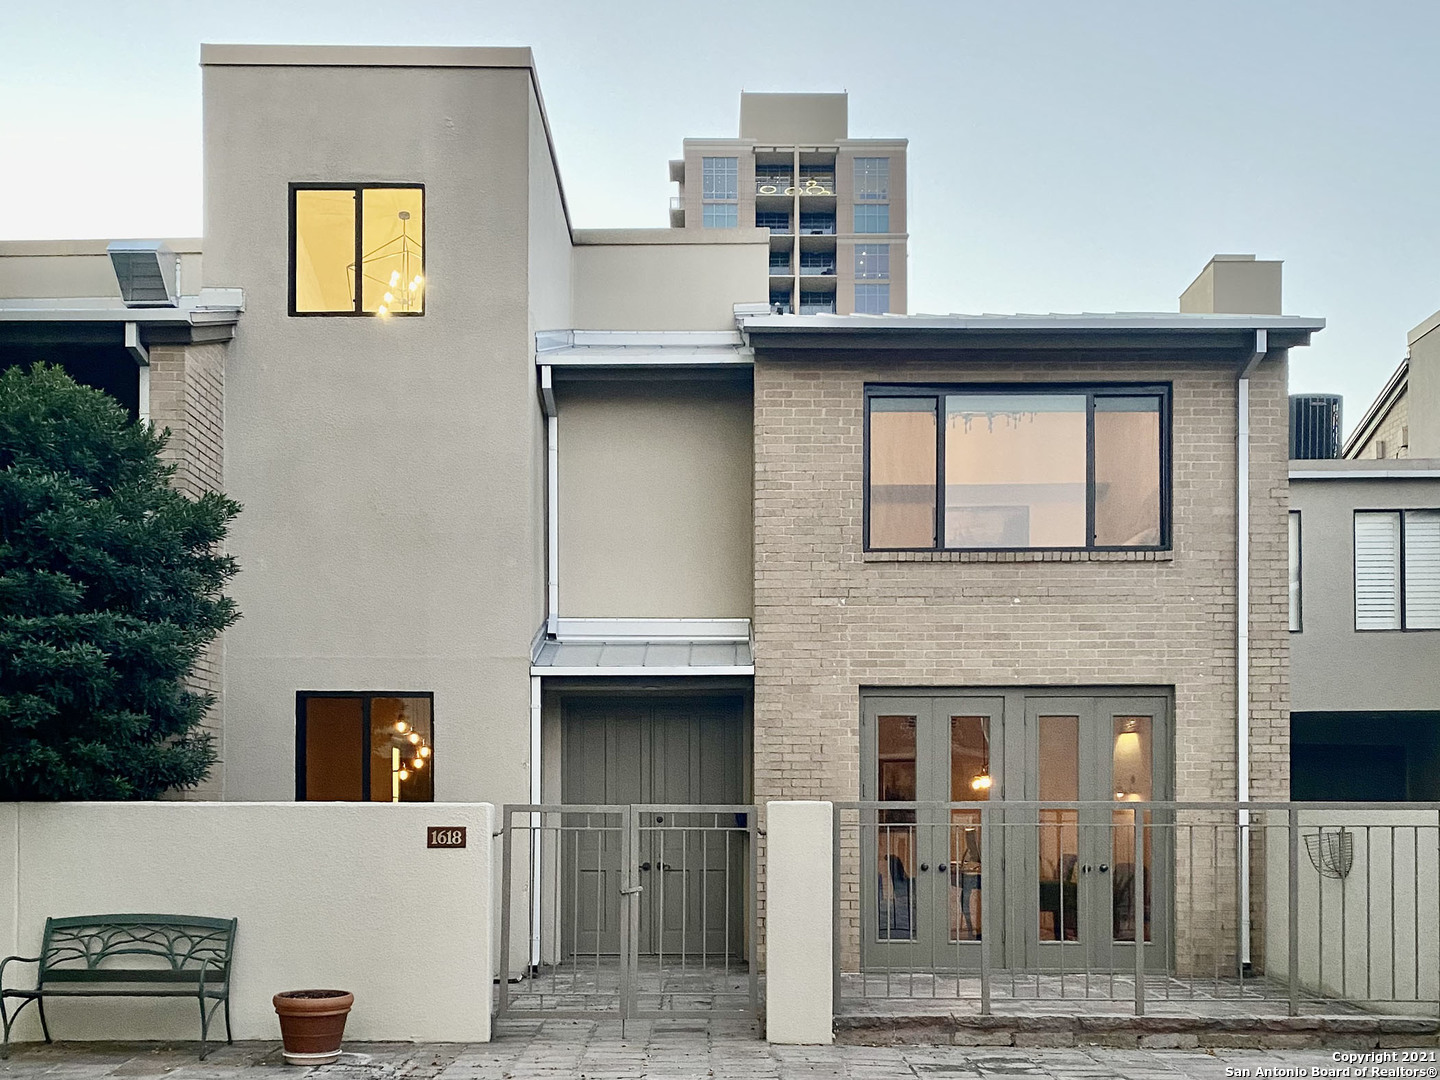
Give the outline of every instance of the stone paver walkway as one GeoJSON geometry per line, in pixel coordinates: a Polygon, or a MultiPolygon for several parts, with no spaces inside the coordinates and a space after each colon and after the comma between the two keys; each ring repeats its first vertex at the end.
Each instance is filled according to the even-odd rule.
{"type": "MultiPolygon", "coordinates": [[[[831,1080],[1019,1080],[1202,1080],[1247,1074],[1226,1070],[1303,1069],[1306,1076],[1339,1066],[1331,1050],[1247,1051],[1243,1050],[1184,1051],[1089,1048],[1048,1049],[933,1047],[771,1047],[758,1039],[753,1025],[676,1021],[631,1022],[623,1038],[616,1021],[554,1021],[505,1023],[492,1044],[355,1044],[337,1065],[310,1069],[284,1067],[275,1043],[240,1043],[215,1049],[203,1063],[192,1046],[84,1044],[18,1045],[8,1061],[0,1061],[0,1080],[123,1078],[134,1080],[355,1080],[831,1080]]],[[[1417,1063],[1418,1076],[1437,1076],[1434,1063],[1417,1063]]]]}

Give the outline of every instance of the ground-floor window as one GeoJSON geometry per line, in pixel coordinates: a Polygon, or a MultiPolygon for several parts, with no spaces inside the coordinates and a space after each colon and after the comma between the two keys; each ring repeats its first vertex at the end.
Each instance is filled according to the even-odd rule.
{"type": "Polygon", "coordinates": [[[434,801],[434,743],[433,694],[427,693],[326,692],[297,693],[296,798],[302,801],[352,801],[419,802],[434,801]]]}

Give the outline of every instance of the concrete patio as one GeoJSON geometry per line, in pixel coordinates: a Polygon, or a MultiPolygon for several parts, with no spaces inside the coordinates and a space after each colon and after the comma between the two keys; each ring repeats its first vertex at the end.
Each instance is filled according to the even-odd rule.
{"type": "MultiPolygon", "coordinates": [[[[850,1080],[1034,1078],[1044,1080],[1213,1080],[1231,1069],[1283,1068],[1304,1069],[1335,1068],[1345,1044],[1314,1050],[1181,1049],[1083,1047],[1064,1048],[884,1046],[778,1047],[761,1042],[754,1024],[690,1021],[630,1022],[622,1038],[618,1021],[515,1021],[501,1025],[492,1044],[354,1044],[336,1065],[307,1070],[281,1065],[278,1043],[252,1042],[216,1049],[206,1062],[198,1062],[194,1045],[59,1043],[18,1045],[9,1061],[0,1061],[0,1079],[89,1080],[108,1077],[130,1080],[292,1080],[307,1076],[336,1080],[553,1080],[576,1077],[598,1080],[815,1080],[834,1077],[850,1080]]],[[[1436,1075],[1433,1063],[1421,1062],[1418,1075],[1436,1075]]]]}

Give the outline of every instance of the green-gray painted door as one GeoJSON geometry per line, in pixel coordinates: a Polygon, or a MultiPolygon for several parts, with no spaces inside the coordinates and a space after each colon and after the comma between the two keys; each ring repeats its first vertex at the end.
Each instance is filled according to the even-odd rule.
{"type": "MultiPolygon", "coordinates": [[[[743,701],[738,697],[576,698],[563,705],[562,802],[568,804],[615,805],[656,804],[738,804],[744,801],[743,701]]],[[[638,820],[637,879],[641,885],[639,947],[640,954],[740,955],[742,951],[748,856],[740,836],[700,827],[714,816],[653,811],[638,820]]],[[[569,851],[562,853],[561,904],[566,950],[583,954],[618,953],[622,838],[618,828],[573,834],[569,851]]]]}

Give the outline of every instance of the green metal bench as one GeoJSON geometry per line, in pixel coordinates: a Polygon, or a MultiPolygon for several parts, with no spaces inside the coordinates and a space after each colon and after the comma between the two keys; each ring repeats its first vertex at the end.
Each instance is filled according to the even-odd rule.
{"type": "Polygon", "coordinates": [[[208,1028],[216,1010],[224,1006],[227,1042],[231,1041],[228,991],[237,921],[184,915],[122,914],[47,919],[40,954],[36,957],[9,956],[0,962],[0,1018],[4,1029],[0,1057],[8,1057],[11,1030],[17,1016],[32,1001],[36,1002],[46,1043],[52,1041],[43,1006],[46,999],[78,997],[189,997],[198,1000],[201,1023],[201,1059],[206,1058],[208,1028]],[[4,988],[5,969],[12,963],[39,965],[34,989],[4,988]],[[20,1002],[12,1013],[5,1006],[12,999],[20,1002]]]}

